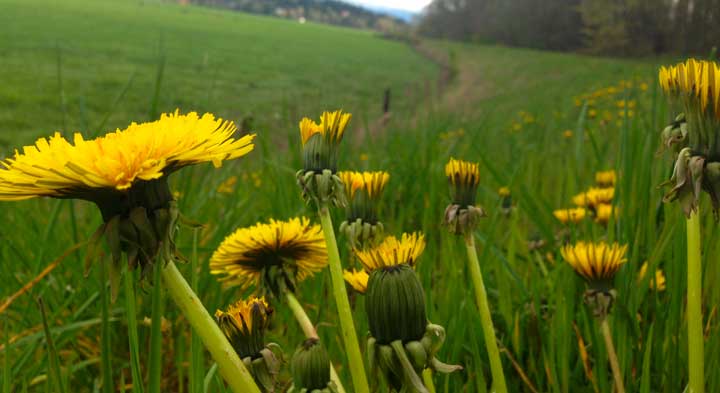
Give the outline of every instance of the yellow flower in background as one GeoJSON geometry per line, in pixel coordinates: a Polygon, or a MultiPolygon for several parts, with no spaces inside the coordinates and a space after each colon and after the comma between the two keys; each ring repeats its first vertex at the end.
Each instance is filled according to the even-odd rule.
{"type": "Polygon", "coordinates": [[[361,153],[359,159],[362,161],[368,161],[369,159],[369,155],[365,153],[361,153]]]}
{"type": "Polygon", "coordinates": [[[580,241],[573,245],[567,245],[561,248],[561,254],[565,260],[569,263],[576,272],[590,282],[605,281],[613,278],[622,265],[626,262],[625,255],[627,251],[627,245],[621,246],[617,243],[608,244],[604,242],[596,243],[592,243],[580,241]]]}
{"type": "Polygon", "coordinates": [[[230,305],[226,311],[216,310],[215,317],[219,326],[238,354],[242,358],[250,357],[256,359],[261,352],[265,347],[264,335],[270,323],[270,317],[274,311],[268,305],[263,297],[258,298],[253,296],[246,300],[239,300],[237,303],[230,305]]]}
{"type": "Polygon", "coordinates": [[[616,172],[613,170],[608,170],[606,171],[602,171],[596,172],[595,177],[595,181],[598,186],[605,188],[614,187],[616,183],[616,172]]]}
{"type": "Polygon", "coordinates": [[[231,176],[223,182],[218,186],[217,191],[219,193],[223,193],[230,194],[234,192],[236,183],[237,184],[238,177],[236,176],[231,176]]]}
{"type": "Polygon", "coordinates": [[[508,187],[504,186],[498,189],[498,195],[501,197],[506,197],[510,196],[510,190],[508,187]]]}
{"type": "Polygon", "coordinates": [[[452,185],[475,186],[479,185],[479,164],[477,163],[460,160],[455,159],[451,157],[449,162],[445,165],[445,173],[452,185]]]}
{"type": "Polygon", "coordinates": [[[553,211],[553,215],[562,223],[569,223],[567,222],[577,223],[581,222],[586,216],[587,212],[585,208],[573,208],[569,209],[561,209],[553,211]]]}
{"type": "Polygon", "coordinates": [[[253,149],[253,135],[247,135],[237,139],[233,138],[236,128],[234,123],[218,119],[208,112],[201,117],[195,112],[182,115],[177,111],[171,114],[163,114],[159,120],[146,123],[133,123],[124,130],[119,130],[91,140],[85,140],[80,133],[75,133],[72,144],[56,132],[51,138],[39,138],[33,146],[27,146],[12,157],[0,162],[0,200],[19,200],[42,196],[62,198],[76,198],[94,201],[111,193],[123,193],[138,182],[156,180],[186,166],[204,162],[212,162],[215,167],[220,167],[223,161],[241,157],[253,149]]]}
{"type": "Polygon", "coordinates": [[[563,137],[567,139],[572,138],[573,134],[573,131],[568,129],[563,132],[563,137]]]}
{"type": "Polygon", "coordinates": [[[338,110],[333,112],[324,112],[321,116],[319,124],[308,118],[303,118],[300,122],[299,126],[303,145],[305,145],[312,136],[316,134],[319,134],[325,137],[330,141],[334,143],[337,143],[341,141],[346,127],[351,118],[351,114],[342,112],[342,110],[338,110]]]}
{"type": "Polygon", "coordinates": [[[346,282],[350,285],[358,292],[364,294],[367,290],[367,286],[369,278],[368,273],[364,270],[354,270],[344,270],[343,275],[346,282]]]}
{"type": "Polygon", "coordinates": [[[715,117],[720,119],[720,66],[716,62],[700,60],[690,59],[683,63],[680,63],[674,66],[662,67],[659,72],[659,81],[662,88],[665,93],[671,96],[678,97],[699,107],[701,111],[705,111],[710,114],[714,113],[715,117]]]}
{"type": "Polygon", "coordinates": [[[253,226],[239,229],[227,237],[213,254],[210,260],[210,273],[221,276],[220,281],[246,289],[251,285],[259,286],[263,285],[262,289],[278,293],[286,289],[294,290],[296,283],[302,281],[323,269],[329,263],[326,246],[321,227],[317,225],[312,225],[308,219],[303,217],[280,221],[272,219],[267,223],[258,223],[253,226]]]}
{"type": "MultiPolygon", "coordinates": [[[[655,277],[650,279],[649,286],[650,289],[656,290],[659,292],[665,291],[666,287],[666,278],[662,269],[656,269],[655,273],[655,277]]],[[[642,281],[647,273],[648,265],[647,261],[644,262],[639,271],[637,280],[642,281]]]]}
{"type": "Polygon", "coordinates": [[[588,118],[593,119],[597,116],[597,110],[595,109],[589,109],[587,113],[588,118]]]}
{"type": "Polygon", "coordinates": [[[613,218],[617,218],[618,214],[617,208],[615,208],[611,205],[602,203],[603,204],[598,204],[595,208],[595,221],[602,224],[606,224],[610,221],[611,215],[613,218]]]}
{"type": "Polygon", "coordinates": [[[383,171],[371,172],[342,171],[338,173],[345,186],[346,194],[350,199],[353,199],[357,191],[361,190],[365,192],[369,198],[376,198],[381,194],[389,179],[389,174],[383,171]]]}
{"type": "Polygon", "coordinates": [[[387,236],[380,244],[373,248],[366,250],[355,250],[355,253],[361,263],[369,273],[377,269],[405,264],[413,267],[417,264],[417,260],[424,250],[426,245],[424,235],[418,232],[410,234],[404,233],[399,241],[395,236],[387,236]]]}
{"type": "Polygon", "coordinates": [[[587,207],[594,207],[600,204],[609,204],[612,202],[614,195],[614,187],[600,188],[592,187],[586,191],[576,195],[571,199],[576,206],[587,207]]]}
{"type": "Polygon", "coordinates": [[[648,90],[648,84],[644,82],[643,81],[640,85],[640,90],[644,92],[648,90]]]}

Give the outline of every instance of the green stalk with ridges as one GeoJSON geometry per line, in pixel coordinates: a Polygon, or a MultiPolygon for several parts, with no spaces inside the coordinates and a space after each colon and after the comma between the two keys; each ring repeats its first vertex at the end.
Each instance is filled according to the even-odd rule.
{"type": "Polygon", "coordinates": [[[702,273],[699,211],[695,211],[687,220],[687,266],[688,270],[687,279],[687,304],[688,338],[689,393],[704,393],[704,342],[702,308],[702,273]]]}
{"type": "Polygon", "coordinates": [[[333,226],[328,207],[326,204],[320,204],[318,211],[326,243],[328,253],[332,287],[337,309],[340,320],[343,339],[347,355],[355,392],[360,393],[368,393],[370,392],[356,331],[345,286],[338,248],[333,226]]]}
{"type": "Polygon", "coordinates": [[[475,246],[474,236],[472,232],[465,233],[465,240],[469,262],[469,266],[474,286],[477,304],[479,309],[486,346],[490,362],[493,379],[493,385],[497,393],[507,393],[507,389],[498,347],[496,341],[495,332],[492,320],[484,284],[475,246]]]}

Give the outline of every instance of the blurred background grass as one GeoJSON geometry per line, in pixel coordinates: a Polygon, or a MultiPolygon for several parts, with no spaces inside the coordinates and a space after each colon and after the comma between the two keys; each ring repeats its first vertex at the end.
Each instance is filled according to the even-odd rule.
{"type": "MultiPolygon", "coordinates": [[[[465,366],[465,372],[435,378],[438,392],[488,392],[489,368],[461,240],[445,233],[439,225],[448,197],[442,167],[450,156],[481,162],[482,182],[478,199],[490,214],[477,232],[479,251],[511,392],[612,392],[612,385],[602,338],[582,299],[583,284],[559,256],[558,245],[565,239],[614,240],[630,244],[629,261],[617,276],[618,299],[611,322],[628,392],[678,392],[687,381],[685,310],[685,227],[677,207],[660,204],[663,191],[656,187],[670,174],[671,159],[657,154],[660,130],[672,118],[655,85],[656,60],[632,61],[426,40],[420,45],[438,61],[431,61],[401,42],[382,40],[369,32],[153,2],[95,1],[3,0],[0,16],[0,151],[8,153],[56,130],[94,135],[169,111],[210,111],[258,133],[256,152],[216,170],[204,166],[185,169],[171,178],[184,214],[206,224],[198,233],[182,229],[177,244],[188,257],[197,246],[197,269],[190,264],[179,267],[187,278],[196,277],[199,295],[211,311],[247,294],[222,288],[208,272],[207,259],[231,230],[269,219],[315,214],[302,203],[293,175],[301,163],[297,124],[302,116],[316,117],[324,109],[342,108],[354,114],[341,155],[342,169],[387,170],[392,174],[381,213],[389,233],[422,230],[429,243],[417,269],[426,288],[430,320],[446,327],[449,336],[439,358],[465,366]],[[570,206],[570,197],[593,184],[595,170],[616,169],[619,174],[615,203],[621,213],[609,228],[590,222],[566,229],[551,216],[554,209],[570,206]],[[638,268],[645,260],[668,275],[665,292],[650,290],[648,279],[637,281],[638,268]],[[497,188],[509,186],[515,208],[510,215],[503,214],[497,188]],[[391,116],[382,118],[382,96],[387,87],[392,91],[391,116]],[[615,86],[616,92],[591,96],[594,91],[615,86]],[[439,77],[445,73],[455,77],[449,82],[439,77]]],[[[46,382],[51,369],[36,298],[43,297],[66,391],[89,392],[99,390],[101,309],[108,305],[115,390],[131,380],[124,294],[113,304],[104,303],[105,288],[98,279],[99,260],[88,278],[83,277],[82,251],[72,255],[0,316],[3,392],[54,391],[56,384],[46,382]]],[[[0,204],[0,298],[9,297],[72,245],[87,239],[101,222],[94,206],[74,201],[36,200],[0,204]]],[[[219,377],[213,373],[209,359],[191,360],[189,327],[171,303],[165,306],[163,391],[223,391],[219,377]],[[199,384],[188,386],[189,375],[199,384]]],[[[720,289],[714,285],[720,271],[713,258],[719,243],[716,225],[708,213],[704,222],[706,353],[708,391],[720,391],[720,339],[717,312],[720,289]]],[[[298,296],[307,309],[344,380],[350,384],[327,276],[325,272],[301,284],[298,296]]],[[[303,338],[289,310],[278,304],[269,341],[278,342],[290,355],[303,338]]],[[[150,330],[142,321],[151,312],[151,286],[138,287],[139,346],[144,368],[150,330]]],[[[353,296],[359,333],[367,331],[362,296],[353,296]]],[[[344,262],[351,260],[343,245],[344,262]]],[[[336,225],[343,218],[334,211],[336,225]]]]}

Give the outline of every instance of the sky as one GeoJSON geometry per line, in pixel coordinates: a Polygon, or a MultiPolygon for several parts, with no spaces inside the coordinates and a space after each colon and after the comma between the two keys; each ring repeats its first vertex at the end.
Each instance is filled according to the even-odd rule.
{"type": "Polygon", "coordinates": [[[432,1],[430,0],[351,0],[350,2],[372,6],[381,6],[389,8],[393,8],[417,12],[427,5],[432,1]]]}

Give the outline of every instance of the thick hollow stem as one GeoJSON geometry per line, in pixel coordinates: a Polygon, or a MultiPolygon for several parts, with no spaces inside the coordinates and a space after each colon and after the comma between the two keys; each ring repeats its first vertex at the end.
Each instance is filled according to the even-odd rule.
{"type": "MultiPolygon", "coordinates": [[[[292,292],[286,291],[285,294],[286,301],[293,313],[297,321],[301,327],[304,333],[306,338],[319,338],[316,329],[302,306],[292,292]]],[[[331,376],[331,380],[335,383],[338,393],[344,393],[346,392],[332,363],[330,366],[331,376]]]]}
{"type": "Polygon", "coordinates": [[[465,240],[469,261],[469,266],[474,286],[477,304],[479,309],[486,347],[489,357],[493,381],[493,385],[497,393],[507,393],[507,388],[506,384],[492,320],[484,284],[475,246],[473,232],[465,233],[465,240]]]}
{"type": "Polygon", "coordinates": [[[245,367],[235,351],[222,332],[178,270],[174,263],[170,261],[166,265],[162,272],[165,287],[171,296],[202,341],[219,367],[220,373],[234,393],[261,393],[251,375],[245,367]]]}
{"type": "Polygon", "coordinates": [[[368,393],[370,392],[354,323],[346,290],[338,248],[334,232],[334,229],[327,205],[321,205],[319,208],[319,214],[328,252],[330,272],[333,292],[339,317],[345,348],[347,355],[355,392],[360,393],[368,393]]]}
{"type": "Polygon", "coordinates": [[[601,324],[601,328],[602,332],[605,342],[609,360],[615,382],[616,388],[618,393],[624,393],[625,391],[622,374],[620,369],[611,334],[607,318],[603,318],[601,324]]]}
{"type": "Polygon", "coordinates": [[[436,391],[433,380],[433,374],[431,369],[428,368],[423,371],[423,381],[428,390],[429,393],[436,393],[436,391]]]}
{"type": "Polygon", "coordinates": [[[694,212],[687,221],[687,265],[688,269],[687,280],[687,309],[688,331],[689,359],[689,393],[704,393],[704,344],[702,306],[702,272],[699,212],[694,212]]]}

